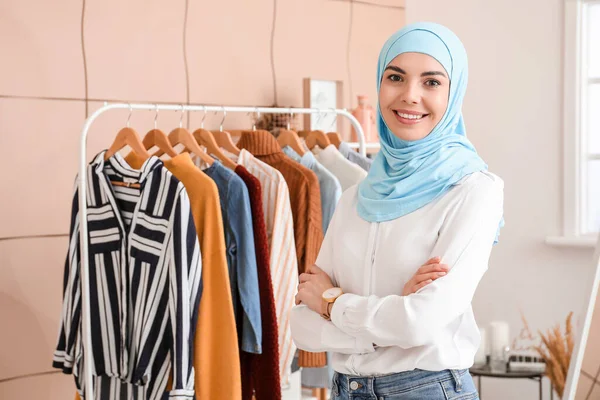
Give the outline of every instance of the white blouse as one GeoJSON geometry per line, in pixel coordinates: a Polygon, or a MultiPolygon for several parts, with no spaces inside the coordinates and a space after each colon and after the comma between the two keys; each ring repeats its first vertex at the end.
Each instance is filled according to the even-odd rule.
{"type": "Polygon", "coordinates": [[[319,162],[328,170],[334,174],[339,181],[343,191],[360,182],[367,176],[367,172],[358,165],[353,163],[344,157],[341,152],[336,149],[334,145],[330,145],[323,149],[316,147],[312,150],[319,162]]]}
{"type": "Polygon", "coordinates": [[[345,293],[333,304],[331,323],[304,305],[294,306],[291,317],[292,338],[300,349],[314,352],[332,351],[332,368],[341,373],[363,376],[375,376],[412,370],[416,368],[433,371],[470,368],[480,342],[480,335],[472,310],[471,301],[478,284],[488,267],[488,261],[503,211],[503,181],[491,172],[478,172],[467,176],[440,198],[409,214],[390,221],[375,223],[365,221],[357,214],[357,186],[351,187],[342,195],[321,248],[316,264],[332,277],[334,285],[341,287],[345,293]],[[442,262],[450,266],[449,273],[409,296],[401,296],[405,284],[428,259],[435,256],[442,256],[442,262]]]}

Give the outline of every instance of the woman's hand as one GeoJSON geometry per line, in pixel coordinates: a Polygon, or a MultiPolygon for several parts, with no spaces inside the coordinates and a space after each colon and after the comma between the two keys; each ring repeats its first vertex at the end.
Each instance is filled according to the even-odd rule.
{"type": "Polygon", "coordinates": [[[315,265],[312,265],[307,271],[299,276],[299,282],[298,292],[295,298],[296,305],[301,303],[307,305],[312,310],[319,314],[323,314],[323,303],[322,295],[325,290],[334,287],[329,275],[315,265]]]}
{"type": "Polygon", "coordinates": [[[412,278],[405,284],[402,295],[405,296],[417,292],[418,290],[439,278],[446,275],[447,271],[449,270],[449,266],[444,264],[440,264],[442,258],[438,257],[433,257],[420,267],[412,278]]]}

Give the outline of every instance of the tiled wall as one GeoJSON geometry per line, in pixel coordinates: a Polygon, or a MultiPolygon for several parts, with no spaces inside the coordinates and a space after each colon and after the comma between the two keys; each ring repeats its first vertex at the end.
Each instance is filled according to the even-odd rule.
{"type": "MultiPolygon", "coordinates": [[[[0,226],[0,398],[4,400],[23,399],[72,399],[72,378],[60,374],[40,375],[51,370],[51,358],[57,334],[63,264],[66,250],[70,200],[76,171],[80,130],[87,115],[107,100],[240,105],[271,105],[275,101],[271,65],[271,42],[274,8],[276,4],[273,52],[277,89],[277,104],[284,106],[302,106],[302,77],[344,80],[345,107],[353,106],[348,99],[364,92],[375,98],[375,67],[379,48],[389,35],[404,24],[403,1],[367,0],[353,3],[350,29],[350,2],[342,0],[263,0],[259,1],[159,0],[61,0],[52,2],[36,0],[5,0],[0,2],[0,148],[3,153],[0,163],[1,191],[0,226]],[[348,93],[347,45],[350,31],[350,58],[352,93],[348,93]],[[184,23],[187,8],[186,44],[184,53],[184,23]]],[[[129,111],[122,110],[101,116],[91,130],[88,143],[88,158],[110,144],[118,129],[124,125],[129,111]]],[[[134,112],[130,124],[141,133],[152,128],[154,116],[152,112],[134,112]]],[[[179,114],[163,111],[158,118],[159,127],[167,131],[179,123],[179,114]]],[[[249,125],[247,116],[228,116],[224,127],[249,125]]],[[[207,127],[217,127],[222,116],[208,115],[207,127]]],[[[190,127],[198,127],[202,114],[191,114],[190,127]]]]}

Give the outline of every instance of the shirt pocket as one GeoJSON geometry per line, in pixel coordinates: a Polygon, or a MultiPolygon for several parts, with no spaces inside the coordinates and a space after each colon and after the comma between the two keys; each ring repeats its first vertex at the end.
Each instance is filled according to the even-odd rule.
{"type": "Polygon", "coordinates": [[[164,256],[167,243],[166,244],[168,229],[168,221],[163,219],[142,214],[140,214],[135,221],[132,221],[133,224],[129,240],[130,250],[130,258],[146,263],[153,267],[157,265],[160,258],[164,256]]]}
{"type": "Polygon", "coordinates": [[[96,207],[88,207],[87,212],[87,220],[90,256],[97,254],[104,254],[119,250],[122,240],[122,233],[119,227],[118,221],[110,204],[106,204],[96,207]]]}

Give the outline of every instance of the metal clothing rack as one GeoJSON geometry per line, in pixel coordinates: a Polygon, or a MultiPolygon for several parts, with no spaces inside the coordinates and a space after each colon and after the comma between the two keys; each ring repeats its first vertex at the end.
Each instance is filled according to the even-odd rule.
{"type": "MultiPolygon", "coordinates": [[[[365,155],[365,139],[363,130],[357,119],[346,110],[338,109],[285,108],[230,106],[183,105],[161,104],[152,104],[140,103],[136,104],[116,103],[106,104],[95,111],[85,122],[81,135],[79,173],[78,177],[80,224],[81,261],[80,266],[82,293],[82,326],[84,354],[91,355],[91,326],[89,302],[89,281],[88,238],[87,219],[87,206],[86,202],[87,184],[87,163],[86,156],[88,131],[96,118],[107,111],[116,109],[143,110],[153,111],[166,110],[186,112],[195,111],[257,113],[288,114],[334,114],[348,118],[358,134],[360,154],[365,155]]],[[[85,400],[93,400],[93,387],[92,366],[88,361],[91,357],[87,356],[83,358],[83,367],[85,387],[85,400]]]]}

